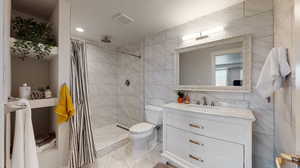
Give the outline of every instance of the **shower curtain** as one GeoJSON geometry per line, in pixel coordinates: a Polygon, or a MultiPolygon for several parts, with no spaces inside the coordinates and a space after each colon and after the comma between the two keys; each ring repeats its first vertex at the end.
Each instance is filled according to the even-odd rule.
{"type": "Polygon", "coordinates": [[[71,119],[71,135],[70,139],[71,153],[71,157],[69,163],[69,168],[81,168],[83,167],[88,168],[92,166],[95,161],[96,157],[96,153],[93,136],[91,122],[89,107],[88,99],[87,74],[87,69],[86,46],[84,42],[77,40],[71,40],[71,82],[70,86],[72,93],[73,102],[75,106],[76,113],[71,119]]]}

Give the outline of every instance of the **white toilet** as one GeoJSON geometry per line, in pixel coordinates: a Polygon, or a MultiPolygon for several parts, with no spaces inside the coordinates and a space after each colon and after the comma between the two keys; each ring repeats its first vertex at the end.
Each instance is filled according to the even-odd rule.
{"type": "Polygon", "coordinates": [[[151,150],[157,145],[158,139],[157,137],[158,135],[156,127],[161,125],[162,123],[162,109],[163,108],[155,106],[149,105],[145,107],[145,118],[146,122],[139,123],[130,127],[130,137],[132,141],[132,152],[133,156],[140,156],[147,152],[151,150]]]}

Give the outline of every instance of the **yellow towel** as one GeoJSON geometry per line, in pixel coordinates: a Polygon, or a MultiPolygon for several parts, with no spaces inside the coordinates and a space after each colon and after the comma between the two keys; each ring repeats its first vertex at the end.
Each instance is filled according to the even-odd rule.
{"type": "Polygon", "coordinates": [[[72,99],[70,92],[70,91],[67,85],[66,84],[61,88],[59,101],[57,106],[56,107],[55,111],[57,115],[57,119],[58,123],[60,123],[67,122],[75,113],[75,108],[73,104],[72,99]]]}

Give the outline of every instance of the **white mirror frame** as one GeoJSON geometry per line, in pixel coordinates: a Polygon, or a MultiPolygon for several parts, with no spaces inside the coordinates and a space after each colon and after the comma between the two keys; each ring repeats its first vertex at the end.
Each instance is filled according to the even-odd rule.
{"type": "Polygon", "coordinates": [[[252,64],[252,40],[251,35],[244,35],[240,36],[234,37],[213,41],[209,42],[186,47],[184,47],[176,49],[176,61],[175,65],[176,73],[176,83],[177,85],[176,90],[191,91],[204,91],[225,92],[238,92],[247,93],[251,92],[252,64]],[[242,42],[243,44],[242,48],[243,56],[243,86],[227,86],[193,85],[180,85],[180,80],[179,57],[181,53],[183,53],[199,49],[204,48],[233,43],[237,43],[235,42],[242,42]]]}

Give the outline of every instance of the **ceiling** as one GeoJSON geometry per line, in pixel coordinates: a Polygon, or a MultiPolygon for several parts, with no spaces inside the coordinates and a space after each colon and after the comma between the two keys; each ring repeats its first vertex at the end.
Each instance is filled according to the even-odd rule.
{"type": "Polygon", "coordinates": [[[32,16],[39,17],[39,18],[47,20],[51,16],[53,11],[56,6],[57,2],[57,0],[12,0],[12,5],[14,9],[20,12],[32,15],[32,16]]]}
{"type": "Polygon", "coordinates": [[[72,35],[82,37],[91,40],[98,41],[105,35],[111,36],[114,45],[120,46],[138,41],[150,34],[159,32],[166,29],[182,24],[208,14],[228,7],[243,1],[244,0],[83,0],[72,0],[71,19],[72,35]],[[124,13],[134,19],[136,22],[127,25],[118,23],[112,19],[112,16],[120,12],[124,13]],[[85,33],[79,33],[75,31],[75,27],[81,27],[85,29],[85,33]]]}

